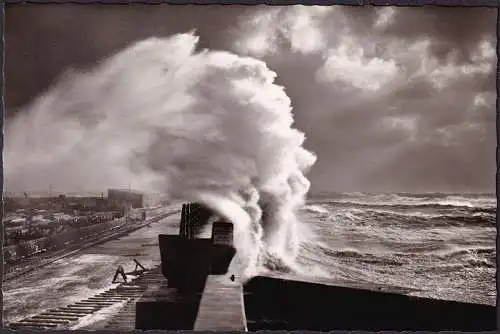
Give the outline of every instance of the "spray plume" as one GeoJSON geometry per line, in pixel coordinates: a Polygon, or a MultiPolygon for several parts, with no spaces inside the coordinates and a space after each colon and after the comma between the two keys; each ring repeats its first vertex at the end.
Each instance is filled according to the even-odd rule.
{"type": "Polygon", "coordinates": [[[43,188],[50,184],[59,191],[88,191],[110,187],[125,187],[131,184],[135,189],[167,193],[171,196],[204,203],[235,223],[235,241],[238,253],[236,262],[243,276],[250,276],[271,262],[292,263],[299,245],[296,211],[303,203],[310,184],[303,174],[315,161],[315,155],[303,148],[304,134],[292,127],[291,103],[283,88],[273,83],[276,76],[262,61],[221,51],[196,51],[198,37],[192,32],[161,39],[151,38],[137,43],[113,56],[86,72],[68,72],[49,90],[7,123],[5,150],[5,180],[7,189],[43,188]]]}

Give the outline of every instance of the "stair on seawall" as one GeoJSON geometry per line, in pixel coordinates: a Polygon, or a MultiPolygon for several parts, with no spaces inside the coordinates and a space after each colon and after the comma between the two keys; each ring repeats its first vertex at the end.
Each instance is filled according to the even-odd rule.
{"type": "MultiPolygon", "coordinates": [[[[114,315],[123,311],[135,303],[146,291],[150,283],[155,280],[162,277],[159,267],[156,267],[131,280],[127,283],[123,283],[106,291],[64,307],[48,310],[35,316],[27,318],[8,325],[12,329],[68,329],[77,325],[79,321],[86,317],[91,317],[97,312],[99,312],[99,318],[103,319],[82,327],[84,329],[103,329],[99,325],[103,322],[108,322],[114,315]],[[119,309],[112,310],[117,305],[119,309]]],[[[134,323],[132,326],[124,329],[134,329],[134,323]]],[[[134,315],[132,314],[129,318],[133,321],[134,315]]]]}
{"type": "Polygon", "coordinates": [[[134,280],[134,285],[139,285],[145,289],[144,294],[139,298],[126,301],[125,305],[121,309],[102,320],[93,324],[83,328],[84,329],[92,330],[103,329],[110,330],[131,331],[135,330],[136,302],[142,299],[147,292],[154,286],[160,284],[166,280],[161,273],[158,266],[154,269],[149,271],[135,281],[134,280]]]}
{"type": "Polygon", "coordinates": [[[247,331],[245,312],[244,306],[243,289],[241,282],[236,278],[232,280],[226,275],[208,275],[206,283],[200,303],[196,320],[194,326],[194,331],[247,331]]]}

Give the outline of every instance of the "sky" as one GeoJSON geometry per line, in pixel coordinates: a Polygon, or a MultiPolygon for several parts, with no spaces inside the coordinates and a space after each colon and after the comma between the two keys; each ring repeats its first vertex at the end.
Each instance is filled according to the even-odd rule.
{"type": "Polygon", "coordinates": [[[18,4],[6,6],[5,37],[6,123],[23,106],[48,89],[68,68],[85,69],[136,41],[153,36],[166,36],[195,29],[200,37],[200,47],[229,51],[263,60],[278,74],[277,81],[284,87],[292,102],[296,127],[306,133],[306,148],[316,153],[319,159],[308,174],[312,193],[353,191],[376,192],[494,192],[496,166],[495,158],[496,136],[495,117],[496,77],[496,10],[487,8],[405,7],[294,6],[274,7],[269,6],[69,5],[43,5],[18,4]]]}

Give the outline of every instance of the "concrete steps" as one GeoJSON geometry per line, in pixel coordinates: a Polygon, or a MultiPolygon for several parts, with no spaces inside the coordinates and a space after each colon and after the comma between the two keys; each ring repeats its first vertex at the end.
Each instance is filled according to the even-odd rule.
{"type": "MultiPolygon", "coordinates": [[[[127,283],[123,283],[116,287],[81,301],[53,310],[48,310],[40,314],[8,325],[9,328],[16,329],[67,329],[72,327],[81,319],[90,315],[119,303],[128,302],[124,312],[120,312],[119,314],[123,323],[128,319],[134,321],[135,317],[135,309],[132,305],[135,307],[135,301],[145,293],[152,280],[159,281],[161,274],[158,266],[146,272],[127,283]]],[[[133,324],[132,327],[128,326],[127,328],[134,329],[133,324]]],[[[114,329],[116,327],[107,327],[114,329]]]]}

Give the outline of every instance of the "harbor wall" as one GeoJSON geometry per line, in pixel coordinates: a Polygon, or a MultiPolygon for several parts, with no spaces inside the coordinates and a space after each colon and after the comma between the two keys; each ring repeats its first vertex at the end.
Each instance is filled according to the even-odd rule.
{"type": "Polygon", "coordinates": [[[319,331],[340,330],[358,330],[377,331],[386,330],[403,331],[407,330],[416,331],[491,331],[496,329],[496,310],[494,306],[412,297],[403,294],[344,287],[265,277],[254,277],[245,286],[245,306],[249,330],[315,330],[319,331]]]}

